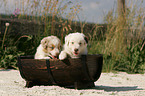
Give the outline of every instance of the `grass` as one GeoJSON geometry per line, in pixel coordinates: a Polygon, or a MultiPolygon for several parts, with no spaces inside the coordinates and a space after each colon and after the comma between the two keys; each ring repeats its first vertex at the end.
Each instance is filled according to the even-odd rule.
{"type": "MultiPolygon", "coordinates": [[[[14,66],[16,66],[16,59],[15,57],[21,54],[30,55],[34,55],[36,49],[39,44],[41,39],[46,36],[51,35],[56,35],[61,38],[63,44],[64,35],[69,34],[69,33],[79,31],[85,34],[90,38],[88,47],[89,53],[90,54],[103,54],[104,60],[103,68],[103,72],[120,71],[124,71],[130,73],[143,73],[145,69],[145,49],[144,38],[142,37],[144,24],[144,18],[145,12],[142,7],[143,6],[138,7],[134,5],[131,5],[127,8],[125,16],[125,21],[115,13],[117,13],[115,10],[115,12],[111,10],[104,18],[105,21],[107,26],[105,30],[100,30],[103,26],[97,25],[99,24],[94,24],[94,25],[91,30],[86,30],[85,27],[88,26],[87,23],[83,22],[79,22],[80,27],[78,29],[77,26],[78,22],[75,22],[74,20],[77,14],[80,10],[81,8],[80,4],[73,5],[71,2],[62,3],[65,1],[58,2],[57,0],[45,0],[42,2],[39,1],[41,0],[33,1],[29,6],[30,0],[28,0],[26,4],[26,8],[22,5],[22,9],[19,9],[21,12],[18,11],[7,17],[14,19],[19,19],[17,20],[25,19],[28,21],[34,21],[41,24],[42,23],[45,25],[40,27],[42,28],[38,28],[37,33],[37,35],[22,35],[15,37],[10,40],[7,40],[8,36],[4,36],[4,38],[7,38],[2,40],[6,42],[2,45],[3,47],[1,52],[2,56],[1,60],[4,60],[3,67],[1,63],[1,67],[8,68],[12,65],[8,65],[8,64],[12,64],[10,60],[14,60],[14,66]],[[61,14],[62,14],[69,8],[71,12],[67,15],[68,19],[68,20],[61,18],[61,14]],[[28,12],[28,8],[31,8],[30,12],[35,16],[31,16],[23,13],[28,12]],[[7,54],[11,54],[14,56],[11,56],[5,59],[3,58],[8,56],[10,56],[7,54]],[[13,49],[17,51],[11,53],[11,49],[13,49]],[[68,4],[72,4],[71,7],[66,5],[68,4]],[[58,22],[58,24],[56,28],[56,23],[53,22],[58,22]],[[45,7],[41,7],[43,3],[45,7]],[[25,46],[25,51],[22,47],[24,48],[25,46]],[[41,14],[41,16],[38,15],[41,14]],[[20,54],[15,54],[18,53],[20,54]]],[[[10,29],[13,30],[17,30],[10,26],[8,30],[4,33],[9,33],[10,29]]],[[[24,5],[24,1],[20,2],[24,5]]],[[[25,26],[25,24],[20,26],[21,27],[25,26]]],[[[1,17],[6,17],[3,15],[1,15],[1,17]]],[[[36,29],[31,29],[34,30],[36,29]]]]}
{"type": "Polygon", "coordinates": [[[128,72],[129,73],[141,73],[145,70],[143,66],[145,65],[145,56],[144,58],[145,51],[144,42],[144,37],[142,37],[144,30],[143,32],[144,24],[144,18],[145,12],[144,12],[142,7],[136,8],[135,4],[130,6],[134,9],[127,9],[126,12],[125,16],[125,20],[122,19],[122,17],[117,17],[119,16],[112,11],[111,9],[110,13],[109,11],[105,18],[105,22],[107,23],[107,29],[105,33],[102,37],[103,37],[103,40],[99,38],[94,35],[91,37],[96,37],[96,39],[95,39],[90,42],[89,51],[90,55],[92,53],[104,54],[104,60],[103,71],[108,72],[115,70],[128,72]]]}

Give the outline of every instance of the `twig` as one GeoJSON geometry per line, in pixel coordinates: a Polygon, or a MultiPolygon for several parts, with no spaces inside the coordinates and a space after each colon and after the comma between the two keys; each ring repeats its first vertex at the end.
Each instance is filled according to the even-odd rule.
{"type": "Polygon", "coordinates": [[[21,38],[26,37],[28,38],[30,36],[24,35],[19,38],[18,39],[15,43],[14,45],[16,45],[16,44],[21,38]]]}
{"type": "Polygon", "coordinates": [[[141,52],[145,44],[145,40],[140,50],[141,52]]]}

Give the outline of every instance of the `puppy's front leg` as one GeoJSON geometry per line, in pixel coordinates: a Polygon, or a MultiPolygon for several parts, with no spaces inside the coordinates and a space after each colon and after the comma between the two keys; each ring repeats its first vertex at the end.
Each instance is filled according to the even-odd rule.
{"type": "Polygon", "coordinates": [[[43,59],[52,59],[49,57],[43,57],[43,59]]]}
{"type": "Polygon", "coordinates": [[[61,51],[60,56],[59,54],[59,59],[61,60],[65,60],[63,59],[67,58],[67,53],[65,51],[61,51]]]}

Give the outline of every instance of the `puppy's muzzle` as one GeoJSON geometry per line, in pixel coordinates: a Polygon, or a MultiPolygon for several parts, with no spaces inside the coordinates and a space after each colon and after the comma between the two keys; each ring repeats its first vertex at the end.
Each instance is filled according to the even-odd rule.
{"type": "Polygon", "coordinates": [[[78,49],[74,49],[74,54],[77,55],[78,55],[78,51],[80,51],[78,49]]]}
{"type": "Polygon", "coordinates": [[[74,49],[74,52],[77,53],[78,51],[78,49],[74,49]]]}

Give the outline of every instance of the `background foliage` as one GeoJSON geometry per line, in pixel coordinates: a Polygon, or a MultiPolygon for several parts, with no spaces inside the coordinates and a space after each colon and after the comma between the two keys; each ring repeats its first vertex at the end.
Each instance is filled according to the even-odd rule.
{"type": "MultiPolygon", "coordinates": [[[[132,4],[133,5],[128,6],[126,11],[125,18],[126,22],[122,22],[122,18],[118,17],[117,10],[114,9],[107,13],[103,20],[107,23],[103,25],[97,24],[92,24],[84,22],[78,22],[74,21],[77,14],[81,9],[81,4],[72,5],[67,7],[67,4],[71,4],[71,2],[61,3],[64,1],[59,2],[56,0],[45,0],[41,3],[40,0],[27,0],[27,8],[23,7],[20,9],[15,9],[13,14],[7,16],[2,14],[0,17],[3,18],[3,22],[0,23],[1,27],[1,31],[0,38],[1,36],[0,45],[2,46],[2,42],[4,38],[4,33],[6,33],[4,45],[5,46],[0,48],[0,67],[5,68],[17,68],[17,56],[22,55],[35,55],[36,49],[39,44],[41,39],[46,36],[51,35],[56,35],[60,38],[63,44],[65,35],[70,33],[79,31],[83,33],[89,37],[89,43],[88,47],[89,51],[89,54],[103,54],[104,58],[103,71],[105,72],[116,71],[123,71],[131,73],[143,73],[145,69],[145,45],[144,20],[145,12],[142,7],[138,7],[132,4]],[[61,14],[65,12],[69,7],[70,12],[67,16],[68,20],[61,17],[61,14]],[[5,23],[9,21],[10,25],[8,28],[7,33],[5,31],[5,23]],[[30,8],[31,16],[26,14],[28,8],[30,8]],[[33,1],[32,5],[28,4],[33,1]],[[11,19],[5,19],[9,17],[11,19]],[[41,16],[37,15],[41,14],[41,16]]],[[[21,3],[24,5],[24,2],[21,3]]]]}

